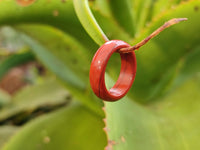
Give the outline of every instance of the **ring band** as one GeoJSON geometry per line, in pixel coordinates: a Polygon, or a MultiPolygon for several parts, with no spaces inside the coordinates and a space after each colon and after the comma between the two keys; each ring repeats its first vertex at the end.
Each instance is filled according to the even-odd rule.
{"type": "Polygon", "coordinates": [[[130,47],[130,45],[123,41],[119,40],[111,40],[102,45],[98,50],[94,56],[91,64],[90,71],[90,83],[93,90],[96,95],[100,98],[107,101],[114,101],[118,100],[123,97],[124,97],[131,87],[135,78],[136,72],[136,57],[134,51],[133,52],[125,53],[120,53],[121,61],[121,68],[118,80],[117,81],[113,87],[109,90],[107,90],[105,83],[105,72],[108,61],[113,53],[118,51],[119,49],[124,48],[130,47]]]}

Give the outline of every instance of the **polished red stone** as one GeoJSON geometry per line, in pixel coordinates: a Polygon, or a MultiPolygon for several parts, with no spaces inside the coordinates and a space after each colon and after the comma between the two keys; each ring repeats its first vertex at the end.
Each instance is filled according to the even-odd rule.
{"type": "Polygon", "coordinates": [[[109,90],[106,89],[105,80],[105,72],[108,61],[113,53],[122,48],[130,47],[130,45],[123,41],[119,40],[113,40],[107,42],[100,47],[93,58],[90,69],[90,83],[93,90],[96,95],[100,98],[107,101],[114,101],[118,100],[126,95],[126,94],[131,87],[135,78],[136,72],[136,59],[135,54],[134,52],[124,53],[120,53],[121,59],[121,68],[119,77],[117,81],[113,87],[109,90]]]}

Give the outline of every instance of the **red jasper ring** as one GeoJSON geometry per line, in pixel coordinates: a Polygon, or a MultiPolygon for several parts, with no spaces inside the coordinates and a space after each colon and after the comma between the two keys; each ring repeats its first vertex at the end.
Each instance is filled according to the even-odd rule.
{"type": "Polygon", "coordinates": [[[105,80],[105,72],[108,61],[113,53],[118,51],[119,49],[124,48],[130,47],[130,45],[123,41],[119,40],[113,40],[107,42],[100,47],[93,58],[90,69],[90,83],[93,90],[96,95],[100,98],[107,101],[114,101],[118,100],[126,95],[126,94],[132,85],[135,78],[136,72],[136,59],[134,51],[133,52],[125,53],[121,53],[120,51],[121,63],[121,68],[119,77],[117,81],[113,87],[109,90],[106,89],[105,80]]]}

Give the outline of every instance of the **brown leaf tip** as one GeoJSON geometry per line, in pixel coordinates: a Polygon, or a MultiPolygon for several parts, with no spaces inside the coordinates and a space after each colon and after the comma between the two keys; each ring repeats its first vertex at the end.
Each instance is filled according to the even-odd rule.
{"type": "MultiPolygon", "coordinates": [[[[186,21],[189,19],[187,18],[174,18],[170,20],[165,23],[162,28],[164,29],[169,27],[182,21],[186,21]]],[[[162,31],[162,30],[161,29],[161,31],[162,31]]]]}
{"type": "Polygon", "coordinates": [[[161,32],[167,28],[182,21],[185,21],[189,19],[187,18],[174,18],[166,22],[160,27],[152,33],[147,37],[140,42],[135,45],[131,47],[125,48],[120,49],[119,52],[126,53],[136,50],[138,50],[141,46],[145,45],[148,41],[156,36],[161,32]]]}

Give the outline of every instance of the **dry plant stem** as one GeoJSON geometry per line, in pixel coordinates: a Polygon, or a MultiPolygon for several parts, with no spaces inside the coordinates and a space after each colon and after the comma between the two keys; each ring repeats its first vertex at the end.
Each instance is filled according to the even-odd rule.
{"type": "Polygon", "coordinates": [[[186,18],[176,18],[172,19],[164,23],[164,25],[163,25],[156,30],[146,38],[142,40],[142,41],[131,47],[125,48],[120,49],[119,52],[126,53],[136,50],[137,50],[142,46],[146,44],[149,40],[156,36],[165,29],[169,27],[182,21],[186,21],[188,19],[186,18]]]}

